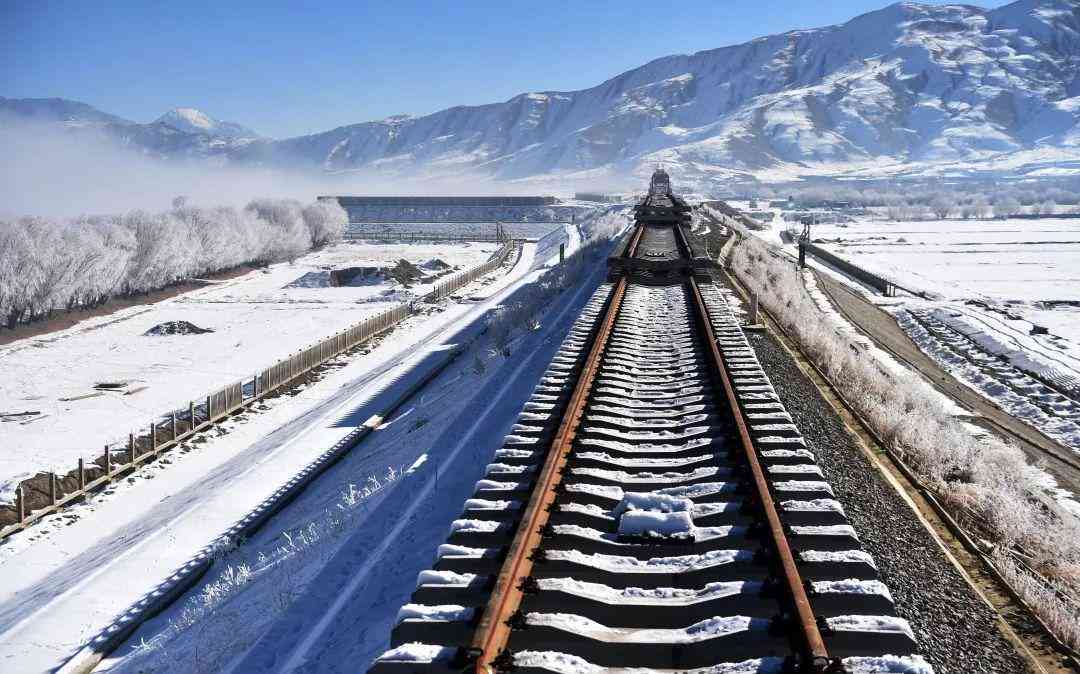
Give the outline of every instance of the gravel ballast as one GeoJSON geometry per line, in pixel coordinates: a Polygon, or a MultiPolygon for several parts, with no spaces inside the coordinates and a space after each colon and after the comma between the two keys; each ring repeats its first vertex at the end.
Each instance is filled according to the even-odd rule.
{"type": "Polygon", "coordinates": [[[938,674],[1015,673],[1029,671],[1026,663],[998,630],[995,613],[983,603],[948,559],[898,493],[881,476],[821,394],[771,334],[750,333],[748,337],[775,388],[807,442],[866,549],[873,556],[895,600],[898,614],[909,621],[927,660],[938,674]]]}

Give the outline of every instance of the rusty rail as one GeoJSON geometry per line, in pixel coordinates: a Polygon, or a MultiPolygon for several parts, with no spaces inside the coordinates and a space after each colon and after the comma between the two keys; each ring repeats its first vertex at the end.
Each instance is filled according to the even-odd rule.
{"type": "Polygon", "coordinates": [[[691,277],[689,281],[693,296],[693,302],[708,343],[712,364],[721,383],[739,434],[740,446],[753,478],[755,496],[766,518],[773,547],[778,557],[786,586],[794,606],[800,629],[804,651],[810,671],[823,672],[828,669],[830,658],[811,607],[809,599],[769,488],[768,483],[754,447],[726,367],[721,356],[706,306],[697,281],[691,277]]]}
{"type": "MultiPolygon", "coordinates": [[[[475,670],[478,674],[494,674],[496,661],[508,642],[511,630],[510,619],[519,608],[524,593],[521,583],[531,573],[534,562],[532,554],[541,542],[543,530],[549,519],[549,508],[555,499],[556,489],[562,480],[562,470],[565,465],[594,380],[627,287],[627,280],[624,276],[617,283],[600,326],[568,404],[518,528],[496,580],[491,596],[476,630],[471,651],[477,655],[475,670]]],[[[644,228],[639,226],[627,248],[626,256],[632,257],[644,228]]]]}

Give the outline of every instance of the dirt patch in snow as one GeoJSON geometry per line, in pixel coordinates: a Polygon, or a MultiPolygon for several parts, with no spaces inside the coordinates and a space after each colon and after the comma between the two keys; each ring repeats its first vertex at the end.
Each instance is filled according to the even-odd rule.
{"type": "Polygon", "coordinates": [[[444,271],[452,268],[452,266],[439,258],[433,258],[420,264],[419,266],[424,269],[432,271],[444,271]]]}
{"type": "Polygon", "coordinates": [[[399,259],[397,263],[394,267],[387,270],[388,275],[402,285],[408,287],[410,284],[424,279],[426,275],[423,270],[416,265],[404,259],[399,259]]]}
{"type": "Polygon", "coordinates": [[[144,332],[144,336],[165,336],[182,335],[203,334],[215,332],[211,329],[201,328],[187,321],[169,321],[157,325],[144,332]]]}

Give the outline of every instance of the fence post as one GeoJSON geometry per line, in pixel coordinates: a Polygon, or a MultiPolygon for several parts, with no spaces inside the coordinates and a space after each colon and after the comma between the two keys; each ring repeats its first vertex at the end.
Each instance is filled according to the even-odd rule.
{"type": "Polygon", "coordinates": [[[50,506],[55,506],[57,502],[57,478],[55,473],[49,473],[49,494],[50,506]]]}
{"type": "Polygon", "coordinates": [[[207,419],[208,423],[213,420],[212,407],[212,394],[207,396],[207,402],[206,400],[207,410],[207,419]]]}
{"type": "Polygon", "coordinates": [[[105,444],[104,453],[105,473],[107,477],[111,477],[112,467],[111,455],[108,444],[105,444]]]}
{"type": "Polygon", "coordinates": [[[20,524],[24,522],[26,518],[26,508],[23,488],[21,484],[17,487],[16,494],[16,512],[18,521],[20,524]]]}
{"type": "Polygon", "coordinates": [[[195,405],[193,401],[189,401],[189,415],[190,427],[189,431],[194,432],[196,426],[195,409],[195,405]]]}
{"type": "Polygon", "coordinates": [[[753,325],[757,323],[758,315],[758,297],[756,293],[751,293],[750,299],[749,324],[753,325]]]}
{"type": "Polygon", "coordinates": [[[152,421],[149,428],[150,433],[151,445],[151,450],[154,454],[158,454],[157,453],[156,422],[152,421]]]}
{"type": "Polygon", "coordinates": [[[129,461],[133,466],[136,458],[136,453],[135,438],[134,433],[129,433],[129,461]]]}
{"type": "Polygon", "coordinates": [[[172,439],[175,443],[178,434],[177,415],[174,409],[171,415],[172,439]]]}
{"type": "Polygon", "coordinates": [[[84,490],[86,485],[86,479],[85,466],[84,459],[80,457],[78,460],[78,489],[80,492],[84,490]]]}

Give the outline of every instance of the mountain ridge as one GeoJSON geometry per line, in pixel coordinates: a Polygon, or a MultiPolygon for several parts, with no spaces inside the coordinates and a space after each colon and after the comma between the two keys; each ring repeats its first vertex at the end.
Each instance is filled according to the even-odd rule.
{"type": "MultiPolygon", "coordinates": [[[[185,157],[206,154],[231,163],[296,167],[327,172],[374,171],[408,178],[470,172],[501,180],[535,180],[550,176],[597,178],[640,175],[661,162],[680,180],[701,183],[735,178],[792,179],[812,175],[841,174],[866,177],[915,171],[927,173],[1017,171],[1037,174],[1064,162],[1080,162],[1080,0],[1020,0],[994,9],[899,2],[833,26],[795,30],[709,50],[661,57],[582,90],[526,92],[502,102],[448,108],[424,116],[397,116],[342,126],[319,133],[278,140],[216,136],[206,143],[181,143],[185,157]]],[[[172,156],[171,146],[146,142],[150,152],[172,156]]],[[[127,142],[143,143],[129,131],[127,142]]]]}

